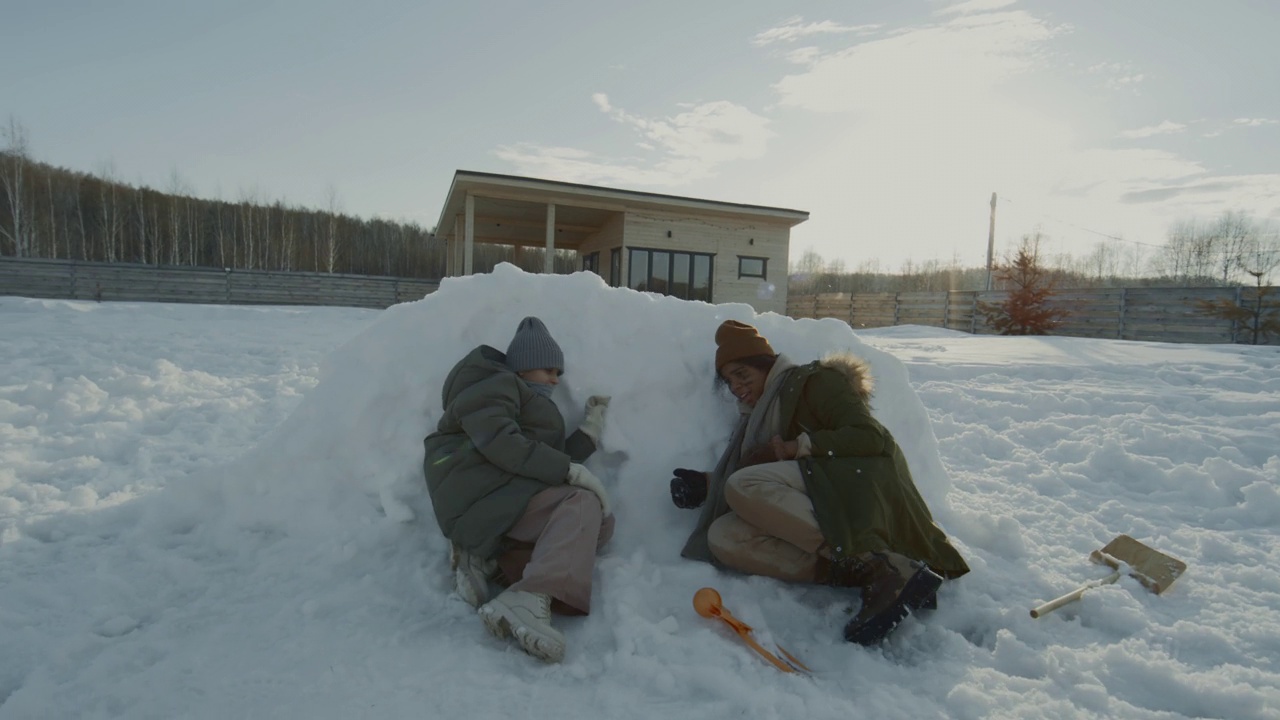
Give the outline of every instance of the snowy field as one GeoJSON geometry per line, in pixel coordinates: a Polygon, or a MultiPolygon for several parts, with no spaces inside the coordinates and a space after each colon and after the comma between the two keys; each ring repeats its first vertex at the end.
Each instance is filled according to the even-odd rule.
{"type": "Polygon", "coordinates": [[[492,275],[447,281],[430,297],[383,311],[0,299],[0,718],[728,718],[1280,718],[1280,348],[973,336],[916,326],[855,333],[839,322],[757,316],[745,305],[708,306],[609,288],[592,276],[536,277],[503,265],[492,275]],[[974,571],[942,588],[939,609],[909,618],[883,647],[868,650],[839,640],[857,593],[733,575],[677,556],[696,514],[674,508],[666,491],[671,467],[711,467],[732,424],[734,404],[712,384],[713,329],[726,318],[757,323],[776,348],[799,363],[844,349],[867,357],[879,382],[875,411],[905,446],[922,492],[974,571]],[[611,487],[618,532],[599,560],[592,615],[556,621],[570,641],[565,663],[546,666],[486,634],[474,611],[451,593],[446,553],[421,482],[422,441],[440,415],[440,384],[455,361],[480,342],[503,348],[523,315],[541,315],[566,353],[567,373],[555,396],[572,428],[589,394],[613,395],[603,451],[587,463],[611,487]],[[1106,574],[1088,555],[1122,532],[1188,563],[1187,573],[1159,597],[1128,576],[1036,621],[1029,608],[1106,574]],[[691,597],[702,586],[716,586],[731,611],[814,668],[812,676],[782,675],[692,608],[691,597]]]}

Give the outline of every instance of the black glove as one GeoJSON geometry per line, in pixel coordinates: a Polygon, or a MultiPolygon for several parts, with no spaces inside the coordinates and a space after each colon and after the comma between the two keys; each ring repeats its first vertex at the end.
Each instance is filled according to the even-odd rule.
{"type": "Polygon", "coordinates": [[[674,471],[674,476],[670,482],[670,490],[673,502],[677,507],[686,509],[697,508],[705,502],[708,491],[708,477],[706,473],[694,470],[680,468],[674,471]]]}

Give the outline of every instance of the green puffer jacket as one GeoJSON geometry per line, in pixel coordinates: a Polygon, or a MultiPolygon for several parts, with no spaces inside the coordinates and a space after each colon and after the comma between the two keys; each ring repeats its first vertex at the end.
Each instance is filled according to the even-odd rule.
{"type": "Polygon", "coordinates": [[[436,519],[443,534],[462,548],[487,558],[498,555],[502,538],[523,513],[532,497],[548,487],[564,483],[570,462],[583,462],[596,448],[590,439],[579,430],[566,440],[563,417],[554,402],[538,394],[505,365],[505,354],[485,344],[474,349],[449,372],[442,391],[444,412],[436,431],[425,438],[424,472],[436,519]]]}
{"type": "MultiPolygon", "coordinates": [[[[779,379],[780,426],[784,440],[794,440],[804,432],[811,440],[811,456],[797,460],[819,525],[827,544],[839,558],[863,553],[889,550],[926,563],[942,576],[954,579],[970,569],[939,528],[915,486],[905,458],[891,434],[871,414],[868,404],[873,385],[866,363],[851,355],[837,355],[789,369],[779,379]]],[[[712,475],[709,487],[720,496],[710,498],[681,554],[691,559],[716,562],[707,544],[707,530],[717,517],[730,511],[723,497],[724,477],[712,475]]],[[[724,473],[725,455],[715,473],[724,473]]],[[[740,453],[740,446],[725,452],[740,453]]]]}
{"type": "Polygon", "coordinates": [[[779,397],[784,440],[793,440],[806,431],[812,441],[811,456],[798,460],[818,523],[828,543],[838,556],[850,556],[869,551],[889,550],[925,563],[945,578],[958,578],[970,569],[940,529],[915,485],[904,455],[889,431],[873,418],[868,404],[873,387],[867,364],[853,355],[836,355],[792,369],[784,379],[779,397]]]}

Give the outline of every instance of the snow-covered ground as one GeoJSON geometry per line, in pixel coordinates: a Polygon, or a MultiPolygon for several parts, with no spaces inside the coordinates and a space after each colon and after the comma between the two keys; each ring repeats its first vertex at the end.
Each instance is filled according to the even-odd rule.
{"type": "Polygon", "coordinates": [[[0,297],[0,718],[445,718],[751,718],[949,717],[1280,718],[1280,349],[1045,338],[978,337],[914,326],[855,333],[841,323],[755,315],[744,305],[708,306],[609,288],[593,276],[537,277],[502,265],[493,275],[446,281],[431,297],[385,310],[90,303],[0,297]],[[713,331],[727,317],[755,322],[779,350],[802,362],[839,349],[863,354],[879,378],[876,411],[905,447],[922,491],[974,571],[942,588],[939,610],[909,618],[882,648],[862,649],[839,640],[857,593],[732,575],[677,556],[695,516],[668,500],[669,469],[713,465],[732,421],[734,406],[712,383],[713,331]],[[573,427],[589,394],[612,394],[604,450],[587,463],[612,490],[619,531],[599,559],[593,614],[557,621],[570,639],[565,663],[549,667],[486,635],[473,610],[451,594],[446,553],[421,482],[421,441],[440,415],[439,387],[454,361],[480,342],[502,348],[527,313],[541,316],[566,353],[568,371],[555,397],[573,427]],[[1037,621],[1028,609],[1107,573],[1088,554],[1123,532],[1188,563],[1187,573],[1159,597],[1127,577],[1037,621]],[[814,668],[813,676],[784,675],[751,654],[722,627],[693,613],[691,597],[702,586],[716,586],[731,611],[814,668]]]}

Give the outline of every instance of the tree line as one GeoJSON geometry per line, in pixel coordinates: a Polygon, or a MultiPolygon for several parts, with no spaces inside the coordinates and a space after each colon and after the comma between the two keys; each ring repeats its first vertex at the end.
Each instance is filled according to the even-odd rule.
{"type": "MultiPolygon", "coordinates": [[[[110,164],[95,175],[56,167],[32,159],[25,128],[12,117],[0,130],[0,255],[83,261],[373,275],[434,279],[446,275],[446,242],[418,224],[359,218],[342,213],[336,190],[329,189],[322,209],[311,209],[262,199],[253,191],[232,202],[197,198],[175,170],[163,190],[121,183],[110,164]]],[[[477,244],[473,251],[473,271],[486,272],[505,261],[537,273],[544,267],[545,248],[526,248],[522,253],[507,245],[477,244]]],[[[580,268],[576,251],[557,249],[552,260],[556,272],[566,273],[580,268]]]]}
{"type": "MultiPolygon", "coordinates": [[[[1181,220],[1170,227],[1165,245],[1149,246],[1114,239],[1100,242],[1084,255],[1052,254],[1043,251],[1050,238],[1039,230],[1021,237],[1015,247],[1005,254],[1003,265],[1016,264],[1018,252],[1029,245],[1035,248],[1038,266],[1048,282],[1059,288],[1170,286],[1199,287],[1254,285],[1260,275],[1264,286],[1280,262],[1280,234],[1273,224],[1256,220],[1244,211],[1228,210],[1211,220],[1193,219],[1181,220]]],[[[828,261],[809,248],[790,267],[789,291],[794,294],[837,292],[930,292],[950,290],[984,290],[987,286],[987,269],[979,267],[964,267],[957,261],[906,261],[895,273],[882,268],[877,259],[866,259],[851,271],[841,259],[828,261]]],[[[994,273],[992,289],[1009,289],[1007,282],[994,273]]]]}
{"type": "Polygon", "coordinates": [[[164,191],[120,182],[109,165],[96,175],[56,167],[31,159],[25,128],[11,118],[0,134],[0,212],[0,255],[85,261],[377,275],[439,279],[445,272],[444,242],[417,224],[358,218],[340,212],[336,191],[329,190],[326,208],[316,210],[264,200],[248,192],[235,202],[196,198],[175,171],[164,191]]]}

